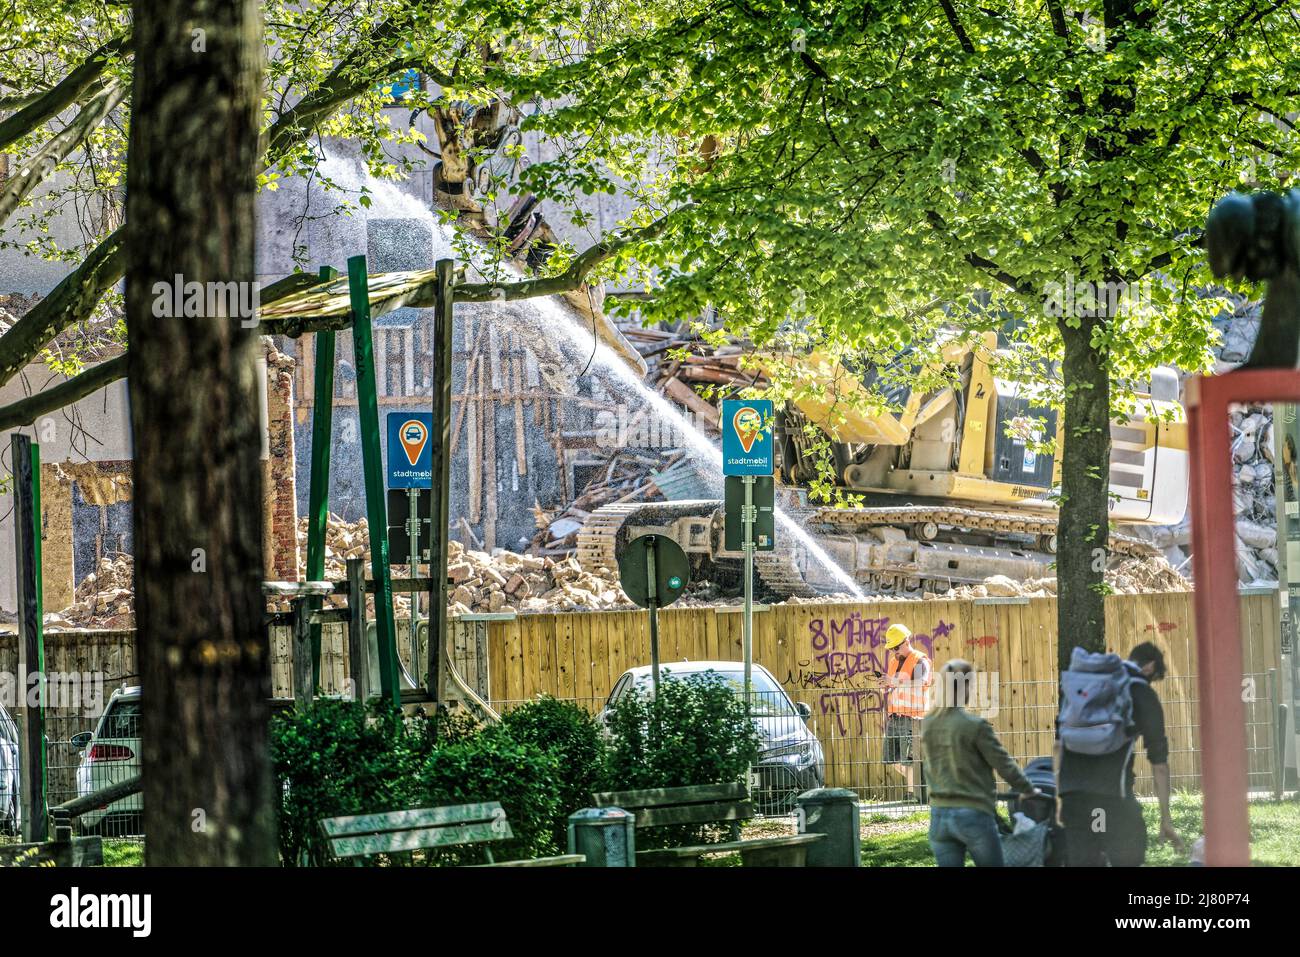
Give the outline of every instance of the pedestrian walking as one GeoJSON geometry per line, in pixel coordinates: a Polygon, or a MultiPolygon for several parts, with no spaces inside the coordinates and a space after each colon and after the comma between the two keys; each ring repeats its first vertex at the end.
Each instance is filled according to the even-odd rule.
{"type": "Polygon", "coordinates": [[[1151,766],[1160,817],[1158,840],[1169,840],[1181,854],[1185,844],[1174,828],[1170,811],[1170,779],[1163,707],[1152,685],[1166,676],[1164,653],[1153,642],[1144,642],[1133,648],[1127,661],[1114,654],[1090,653],[1075,647],[1070,669],[1062,674],[1061,707],[1057,722],[1057,756],[1061,823],[1064,827],[1068,866],[1140,866],[1145,860],[1147,837],[1142,808],[1134,792],[1134,761],[1138,737],[1142,739],[1151,766]]]}
{"type": "Polygon", "coordinates": [[[1003,746],[986,718],[967,710],[974,686],[975,668],[963,659],[952,659],[941,668],[936,705],[922,722],[922,749],[927,770],[931,808],[929,841],[939,867],[963,867],[967,853],[978,867],[1004,866],[1003,850],[997,822],[995,772],[1017,791],[1032,796],[1041,795],[1003,746]]]}

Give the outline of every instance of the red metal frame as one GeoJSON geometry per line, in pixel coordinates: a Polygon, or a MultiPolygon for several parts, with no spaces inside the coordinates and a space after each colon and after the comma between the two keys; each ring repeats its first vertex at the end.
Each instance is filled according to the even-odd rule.
{"type": "Polygon", "coordinates": [[[1300,403],[1300,372],[1288,369],[1263,369],[1189,379],[1186,390],[1189,429],[1190,485],[1197,648],[1202,781],[1206,863],[1213,866],[1244,866],[1250,863],[1247,803],[1248,775],[1234,511],[1232,502],[1233,480],[1228,415],[1230,404],[1254,402],[1300,403]]]}

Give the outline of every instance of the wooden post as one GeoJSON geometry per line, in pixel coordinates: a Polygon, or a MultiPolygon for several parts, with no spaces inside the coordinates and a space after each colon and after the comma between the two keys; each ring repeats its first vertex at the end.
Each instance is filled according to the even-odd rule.
{"type": "Polygon", "coordinates": [[[441,699],[442,664],[447,645],[447,577],[451,449],[450,444],[454,298],[453,279],[454,262],[444,258],[436,263],[437,281],[433,336],[434,379],[432,393],[431,478],[430,606],[427,657],[427,683],[435,708],[441,699]]]}
{"type": "Polygon", "coordinates": [[[46,758],[44,742],[44,692],[43,615],[41,595],[41,524],[39,490],[39,448],[25,435],[16,433],[11,436],[11,466],[13,479],[19,646],[19,691],[23,721],[19,744],[20,753],[22,825],[25,841],[37,842],[46,840],[48,832],[46,810],[46,758]],[[34,708],[29,702],[31,674],[36,676],[37,700],[34,708]]]}
{"type": "Polygon", "coordinates": [[[348,628],[350,673],[357,701],[366,702],[372,692],[369,686],[369,665],[366,632],[366,597],[364,575],[364,561],[360,558],[346,559],[348,584],[349,624],[348,628]]]}
{"type": "MultiPolygon", "coordinates": [[[[306,579],[312,581],[324,579],[328,510],[328,493],[332,436],[332,405],[334,385],[335,346],[336,334],[332,329],[315,332],[315,354],[311,465],[309,495],[306,579]]],[[[312,687],[320,686],[321,626],[313,623],[310,627],[311,641],[312,687]]],[[[321,267],[319,275],[322,281],[334,280],[339,273],[331,267],[321,267]]],[[[310,612],[319,611],[324,601],[315,596],[307,603],[310,612]]]]}
{"type": "Polygon", "coordinates": [[[310,709],[315,691],[314,676],[317,672],[312,655],[312,628],[311,624],[312,604],[321,602],[319,598],[301,597],[292,600],[293,622],[292,650],[293,686],[295,706],[299,711],[310,709]]]}
{"type": "Polygon", "coordinates": [[[375,585],[376,623],[381,692],[396,705],[400,705],[400,687],[388,545],[384,477],[377,400],[377,383],[368,292],[368,277],[365,255],[348,259],[350,295],[351,299],[359,423],[362,445],[372,572],[375,585]]]}

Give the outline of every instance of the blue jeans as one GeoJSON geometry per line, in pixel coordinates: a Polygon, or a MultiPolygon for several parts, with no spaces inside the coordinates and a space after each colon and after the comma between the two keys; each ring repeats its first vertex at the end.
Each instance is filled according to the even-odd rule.
{"type": "Polygon", "coordinates": [[[967,851],[977,867],[1004,867],[1003,853],[995,816],[987,812],[970,808],[952,807],[931,807],[929,839],[938,867],[963,867],[967,851]]]}

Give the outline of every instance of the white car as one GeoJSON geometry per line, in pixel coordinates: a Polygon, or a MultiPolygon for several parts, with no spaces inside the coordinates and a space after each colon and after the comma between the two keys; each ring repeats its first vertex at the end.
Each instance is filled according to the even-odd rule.
{"type": "MultiPolygon", "coordinates": [[[[141,690],[138,686],[117,689],[112,695],[93,732],[83,732],[71,738],[71,744],[80,750],[81,760],[76,773],[78,795],[83,797],[140,773],[141,767],[140,715],[141,711],[141,690]]],[[[142,795],[138,793],[81,815],[79,821],[83,829],[88,830],[101,826],[114,833],[137,833],[142,805],[142,795]]]]}

